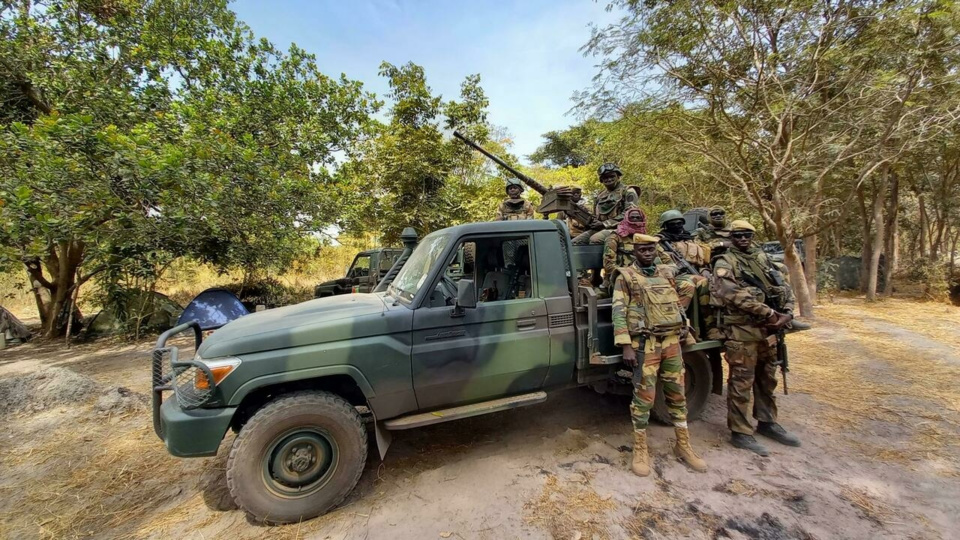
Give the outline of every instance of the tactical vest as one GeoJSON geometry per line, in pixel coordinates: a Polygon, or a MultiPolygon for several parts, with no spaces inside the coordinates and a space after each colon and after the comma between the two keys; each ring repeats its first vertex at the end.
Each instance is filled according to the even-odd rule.
{"type": "Polygon", "coordinates": [[[691,264],[697,267],[706,266],[710,261],[709,248],[693,240],[674,242],[671,244],[684,259],[691,264]]]}
{"type": "Polygon", "coordinates": [[[505,199],[500,206],[500,213],[504,216],[506,220],[523,220],[528,219],[527,214],[527,206],[529,202],[519,198],[519,202],[515,202],[511,199],[505,199]]]}
{"type": "MultiPolygon", "coordinates": [[[[720,256],[733,270],[734,279],[758,302],[766,304],[767,297],[760,288],[745,282],[744,277],[745,270],[767,290],[774,294],[783,292],[770,281],[768,276],[762,272],[757,276],[745,269],[734,253],[728,252],[720,256]]],[[[731,307],[725,306],[721,315],[722,326],[737,325],[758,325],[764,323],[761,319],[731,307]]],[[[724,306],[717,296],[719,284],[719,279],[714,272],[711,276],[709,284],[710,292],[710,304],[716,306],[724,306]]],[[[766,254],[761,251],[757,256],[758,267],[767,268],[771,266],[766,254]]]]}
{"type": "Polygon", "coordinates": [[[622,183],[615,190],[611,191],[604,190],[597,196],[595,204],[595,215],[602,221],[616,217],[626,210],[626,205],[624,201],[627,190],[632,188],[622,183]]]}
{"type": "Polygon", "coordinates": [[[636,307],[639,317],[628,317],[628,330],[631,335],[646,335],[659,336],[678,335],[685,324],[684,316],[679,304],[679,297],[669,278],[658,275],[648,277],[631,267],[619,268],[620,273],[628,280],[632,298],[639,301],[636,307]]]}

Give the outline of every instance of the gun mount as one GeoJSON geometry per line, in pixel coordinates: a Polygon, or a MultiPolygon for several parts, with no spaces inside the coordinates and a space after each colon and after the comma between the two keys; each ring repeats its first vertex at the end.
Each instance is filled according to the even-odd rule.
{"type": "Polygon", "coordinates": [[[548,188],[534,179],[524,174],[508,164],[504,160],[488,151],[462,134],[455,130],[453,135],[473,149],[484,155],[503,168],[532,189],[542,195],[541,205],[536,209],[539,213],[547,215],[564,212],[583,227],[589,229],[596,219],[588,210],[572,201],[573,189],[567,186],[562,186],[554,188],[548,188]]]}

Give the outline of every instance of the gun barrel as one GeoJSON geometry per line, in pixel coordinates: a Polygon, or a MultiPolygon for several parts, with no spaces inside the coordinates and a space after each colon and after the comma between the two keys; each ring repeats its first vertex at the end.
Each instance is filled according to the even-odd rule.
{"type": "Polygon", "coordinates": [[[548,188],[527,175],[525,175],[508,164],[504,160],[488,151],[473,141],[466,137],[458,131],[454,131],[453,135],[475,150],[481,153],[512,174],[517,178],[542,195],[548,191],[548,188]]]}

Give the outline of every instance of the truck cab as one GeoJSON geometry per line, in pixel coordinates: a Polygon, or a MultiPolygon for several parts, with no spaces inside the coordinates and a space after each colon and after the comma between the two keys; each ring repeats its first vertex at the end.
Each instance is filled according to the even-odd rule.
{"type": "Polygon", "coordinates": [[[314,297],[319,298],[343,294],[371,292],[385,275],[397,260],[402,252],[401,248],[378,248],[358,253],[346,271],[344,277],[321,283],[316,286],[314,292],[314,297]]]}
{"type": "MultiPolygon", "coordinates": [[[[371,425],[382,456],[396,431],[544,402],[552,392],[581,385],[622,394],[631,391],[631,375],[613,342],[610,300],[579,284],[578,273],[602,268],[602,246],[573,246],[563,221],[527,220],[467,224],[436,231],[422,239],[384,292],[328,297],[250,315],[226,325],[201,343],[199,328],[185,324],[162,334],[154,351],[154,426],[172,455],[184,457],[215,455],[228,428],[237,432],[227,465],[229,489],[240,506],[258,520],[281,523],[318,516],[339,503],[357,483],[367,456],[365,421],[371,425]],[[166,344],[174,334],[194,330],[196,351],[191,359],[183,361],[178,347],[166,344]]],[[[709,393],[721,391],[719,343],[708,341],[685,347],[689,418],[698,418],[709,393]]],[[[653,414],[666,419],[666,409],[660,397],[653,414]]]]}

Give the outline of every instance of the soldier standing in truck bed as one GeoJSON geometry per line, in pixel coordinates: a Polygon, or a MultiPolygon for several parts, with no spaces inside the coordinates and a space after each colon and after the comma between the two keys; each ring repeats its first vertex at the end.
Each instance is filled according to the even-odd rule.
{"type": "Polygon", "coordinates": [[[633,235],[638,234],[646,234],[646,216],[640,208],[630,208],[625,213],[625,218],[620,223],[614,233],[606,237],[603,255],[603,266],[605,277],[605,289],[609,289],[613,282],[613,277],[617,268],[629,266],[634,262],[634,254],[633,235]]]}
{"type": "MultiPolygon", "coordinates": [[[[560,212],[558,215],[558,219],[563,219],[565,221],[571,236],[571,238],[575,238],[586,231],[584,230],[578,222],[565,212],[560,212]]],[[[582,188],[578,187],[573,187],[571,190],[571,202],[582,206],[582,188]]]]}
{"type": "Polygon", "coordinates": [[[710,298],[710,292],[707,278],[699,273],[705,269],[709,269],[710,259],[710,251],[708,247],[698,241],[684,228],[685,220],[683,214],[675,209],[664,212],[660,217],[659,222],[661,230],[658,234],[663,239],[658,249],[658,254],[664,262],[671,261],[676,262],[678,256],[691,265],[698,273],[690,273],[678,276],[678,280],[688,281],[694,285],[698,299],[705,329],[698,338],[720,339],[720,335],[716,328],[716,318],[709,304],[710,298]],[[672,251],[665,249],[664,243],[670,244],[672,251]]]}
{"type": "Polygon", "coordinates": [[[696,240],[709,247],[711,259],[718,256],[731,246],[729,237],[730,233],[727,223],[725,213],[725,209],[719,206],[715,206],[710,208],[708,212],[709,218],[708,226],[697,229],[695,236],[696,240]]]}
{"type": "Polygon", "coordinates": [[[752,245],[755,228],[743,219],[731,223],[731,241],[734,246],[715,261],[712,292],[722,305],[720,324],[726,338],[724,350],[729,369],[728,390],[728,426],[732,432],[731,443],[736,447],[750,450],[762,456],[770,455],[768,450],[753,437],[754,429],[749,419],[750,414],[758,420],[757,432],[787,446],[800,446],[800,440],[783,429],[777,422],[778,411],[774,391],[777,386],[776,331],[791,323],[794,304],[793,293],[788,284],[777,285],[770,272],[777,269],[762,250],[752,245]],[[777,310],[766,303],[771,297],[776,298],[777,310]]]}
{"type": "Polygon", "coordinates": [[[501,202],[497,209],[495,220],[499,221],[506,220],[518,220],[535,219],[532,203],[520,197],[523,191],[523,187],[519,180],[513,179],[508,179],[506,186],[506,191],[508,198],[501,202]]]}
{"type": "Polygon", "coordinates": [[[606,190],[597,195],[594,205],[594,214],[597,219],[591,230],[584,232],[572,240],[575,245],[594,244],[603,244],[606,238],[615,231],[618,224],[623,220],[625,210],[638,206],[639,196],[636,188],[621,183],[622,172],[616,164],[606,163],[598,168],[598,174],[600,181],[604,186],[606,190]]]}
{"type": "Polygon", "coordinates": [[[677,441],[674,450],[675,455],[697,472],[706,472],[707,465],[690,446],[685,395],[684,367],[680,342],[688,327],[675,287],[676,266],[655,263],[658,238],[644,234],[637,234],[632,237],[635,260],[631,265],[617,270],[614,285],[612,312],[615,345],[622,347],[624,363],[634,369],[634,396],[630,408],[634,432],[634,444],[631,471],[640,476],[648,476],[650,471],[646,429],[655,398],[658,378],[661,382],[677,441]]]}

